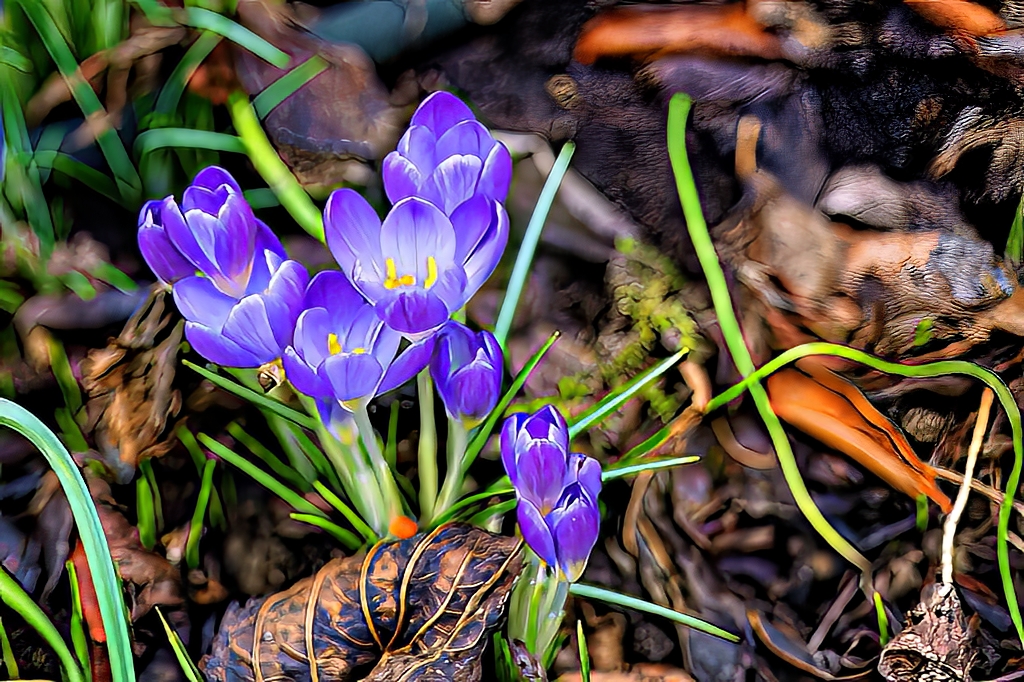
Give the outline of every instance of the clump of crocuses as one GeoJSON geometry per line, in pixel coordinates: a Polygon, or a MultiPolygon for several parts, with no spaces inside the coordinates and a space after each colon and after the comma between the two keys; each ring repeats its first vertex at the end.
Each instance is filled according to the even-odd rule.
{"type": "Polygon", "coordinates": [[[516,413],[506,420],[501,435],[501,455],[504,466],[517,496],[517,518],[523,538],[540,559],[549,565],[557,567],[570,582],[575,582],[582,574],[599,534],[600,514],[597,501],[601,488],[601,468],[597,461],[583,454],[570,452],[568,430],[564,417],[553,406],[547,406],[533,414],[516,413]]]}

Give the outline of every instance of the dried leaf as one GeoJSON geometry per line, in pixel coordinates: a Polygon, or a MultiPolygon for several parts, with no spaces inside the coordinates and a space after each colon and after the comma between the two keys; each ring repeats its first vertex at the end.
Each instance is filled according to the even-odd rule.
{"type": "Polygon", "coordinates": [[[168,419],[178,414],[181,406],[181,394],[172,388],[178,350],[182,337],[183,324],[179,321],[157,344],[157,338],[171,324],[171,315],[166,313],[165,302],[166,292],[155,287],[146,303],[128,321],[120,336],[109,343],[106,349],[94,349],[82,363],[82,384],[90,397],[86,407],[89,431],[93,432],[97,449],[118,483],[127,483],[133,478],[139,459],[162,456],[171,445],[162,438],[168,419]]]}
{"type": "Polygon", "coordinates": [[[804,642],[798,639],[794,633],[790,634],[771,624],[761,612],[751,609],[746,612],[751,627],[763,644],[774,654],[784,661],[800,670],[819,678],[830,682],[840,680],[852,680],[864,678],[870,674],[869,670],[847,676],[838,676],[829,671],[822,669],[817,661],[804,642]]]}
{"type": "Polygon", "coordinates": [[[934,468],[920,461],[905,438],[853,385],[827,369],[819,368],[814,379],[795,369],[786,369],[771,376],[766,383],[772,407],[782,419],[827,445],[851,457],[898,490],[912,497],[925,494],[947,512],[951,509],[950,499],[936,485],[934,468]]]}
{"type": "Polygon", "coordinates": [[[357,679],[356,670],[375,664],[370,672],[357,677],[366,680],[480,680],[480,658],[489,634],[503,617],[505,602],[520,568],[519,541],[463,524],[450,524],[406,540],[380,543],[365,555],[331,561],[312,577],[263,600],[251,600],[244,608],[233,605],[226,614],[212,653],[199,665],[210,680],[235,680],[317,682],[322,679],[342,682],[357,679]]]}
{"type": "Polygon", "coordinates": [[[890,682],[971,682],[970,671],[978,650],[970,644],[975,631],[965,617],[953,585],[934,583],[923,589],[921,603],[907,613],[907,626],[889,642],[883,650],[877,670],[890,682]]]}

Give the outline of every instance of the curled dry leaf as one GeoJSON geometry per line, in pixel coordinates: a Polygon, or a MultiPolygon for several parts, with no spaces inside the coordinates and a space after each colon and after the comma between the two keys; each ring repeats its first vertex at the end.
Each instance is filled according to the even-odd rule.
{"type": "Polygon", "coordinates": [[[902,433],[867,401],[857,388],[838,375],[820,367],[813,378],[796,369],[785,369],[769,377],[766,383],[772,407],[782,419],[825,444],[851,457],[898,490],[912,497],[925,494],[947,513],[951,508],[950,500],[936,484],[934,468],[920,461],[902,433]]]}
{"type": "Polygon", "coordinates": [[[97,449],[118,483],[130,482],[140,459],[165,455],[171,444],[162,439],[168,420],[180,411],[181,394],[172,388],[178,349],[182,339],[183,322],[179,322],[168,330],[172,317],[166,310],[165,291],[154,288],[146,302],[128,321],[118,338],[112,339],[106,348],[92,350],[82,364],[82,384],[89,396],[86,408],[88,418],[87,431],[93,432],[97,449]]]}
{"type": "Polygon", "coordinates": [[[907,626],[884,647],[878,667],[879,672],[890,682],[924,681],[929,682],[971,682],[970,671],[979,650],[971,644],[976,628],[973,623],[969,623],[962,610],[960,602],[953,585],[934,582],[923,590],[921,603],[907,613],[907,626]]]}
{"type": "Polygon", "coordinates": [[[447,524],[428,534],[419,534],[407,540],[377,543],[366,555],[331,561],[315,574],[283,592],[250,602],[244,607],[233,605],[225,616],[211,653],[199,664],[208,679],[218,681],[293,682],[346,681],[451,680],[467,682],[481,679],[480,660],[489,632],[501,622],[508,594],[520,570],[520,541],[463,524],[447,524]]]}
{"type": "Polygon", "coordinates": [[[866,678],[872,672],[868,670],[846,676],[838,676],[828,670],[823,669],[816,657],[810,651],[806,643],[798,639],[796,633],[786,631],[771,624],[765,615],[758,611],[751,609],[746,614],[752,629],[762,643],[774,654],[787,663],[802,671],[829,682],[841,680],[854,680],[866,678]]]}

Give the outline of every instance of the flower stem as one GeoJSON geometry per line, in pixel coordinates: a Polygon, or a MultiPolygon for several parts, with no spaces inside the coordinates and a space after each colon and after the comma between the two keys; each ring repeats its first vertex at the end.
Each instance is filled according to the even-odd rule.
{"type": "Polygon", "coordinates": [[[368,415],[366,401],[360,401],[353,412],[354,417],[363,449],[367,456],[376,479],[377,487],[383,498],[387,515],[387,523],[403,513],[402,502],[400,491],[377,440],[376,434],[368,415]]]}
{"type": "Polygon", "coordinates": [[[386,516],[386,507],[383,496],[374,476],[362,455],[355,446],[355,436],[351,429],[352,423],[337,425],[338,433],[337,437],[322,424],[319,430],[320,439],[326,456],[339,475],[345,492],[362,517],[380,538],[387,534],[389,520],[386,516]]]}
{"type": "Polygon", "coordinates": [[[462,489],[465,473],[463,464],[468,443],[468,432],[461,420],[448,419],[447,456],[447,469],[444,482],[440,494],[434,507],[430,521],[431,525],[452,506],[462,489]]]}
{"type": "Polygon", "coordinates": [[[423,369],[417,377],[417,392],[419,400],[420,422],[418,453],[418,465],[420,489],[420,518],[426,520],[434,517],[434,504],[437,498],[437,448],[436,425],[434,413],[434,394],[432,381],[428,369],[423,369]]]}

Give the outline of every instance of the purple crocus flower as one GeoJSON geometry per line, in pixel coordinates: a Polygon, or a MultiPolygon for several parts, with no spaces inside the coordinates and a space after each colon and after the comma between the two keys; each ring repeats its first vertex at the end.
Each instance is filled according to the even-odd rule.
{"type": "Polygon", "coordinates": [[[162,281],[173,284],[174,299],[186,321],[185,336],[198,353],[216,364],[239,367],[256,367],[278,359],[291,336],[309,278],[303,266],[288,259],[280,242],[267,226],[256,219],[233,178],[221,168],[209,167],[200,172],[184,194],[180,206],[171,196],[159,202],[147,202],[140,216],[139,244],[144,258],[162,281]]]}
{"type": "Polygon", "coordinates": [[[444,326],[439,334],[430,367],[432,377],[450,418],[463,421],[470,429],[488,416],[499,400],[502,379],[503,357],[501,348],[494,336],[486,330],[475,334],[463,324],[452,321],[444,326]]]}
{"type": "Polygon", "coordinates": [[[512,172],[511,156],[506,148],[492,137],[488,129],[476,120],[471,110],[455,96],[446,92],[435,92],[425,99],[414,114],[409,127],[399,142],[396,149],[385,157],[382,167],[382,174],[385,190],[393,204],[412,195],[426,199],[450,215],[464,202],[475,196],[502,202],[508,193],[512,172]]]}
{"type": "Polygon", "coordinates": [[[508,240],[508,217],[500,203],[478,196],[465,202],[449,216],[428,201],[417,197],[402,199],[390,211],[383,223],[365,199],[353,190],[343,189],[334,192],[329,199],[325,212],[326,239],[330,250],[355,287],[375,308],[381,319],[392,328],[414,341],[422,339],[447,322],[452,313],[462,308],[494,270],[508,240]]]}
{"type": "Polygon", "coordinates": [[[581,576],[599,533],[600,517],[597,501],[601,488],[601,469],[598,461],[579,453],[568,453],[568,427],[561,414],[550,405],[531,415],[518,412],[505,421],[501,436],[501,454],[504,466],[517,495],[517,518],[523,538],[538,556],[548,564],[557,566],[573,583],[581,576]]]}
{"type": "Polygon", "coordinates": [[[402,384],[426,365],[433,343],[408,348],[397,360],[394,360],[402,337],[378,318],[373,308],[355,289],[343,273],[336,271],[326,271],[314,276],[305,294],[304,309],[296,323],[292,344],[285,349],[283,359],[284,374],[296,389],[322,403],[345,403],[373,396],[402,384]]]}

